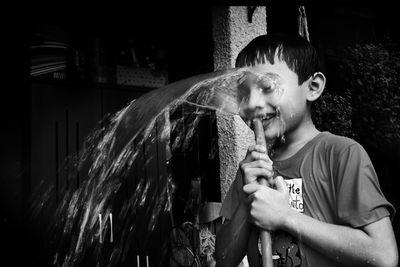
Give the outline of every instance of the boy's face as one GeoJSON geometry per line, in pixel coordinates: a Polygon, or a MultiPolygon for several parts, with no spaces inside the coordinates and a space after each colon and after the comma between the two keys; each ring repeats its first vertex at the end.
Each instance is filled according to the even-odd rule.
{"type": "Polygon", "coordinates": [[[251,72],[241,82],[239,89],[239,94],[241,99],[240,112],[241,117],[246,121],[256,118],[262,118],[266,139],[273,139],[290,133],[298,128],[304,120],[308,114],[307,103],[307,99],[308,85],[307,81],[300,85],[298,83],[298,78],[297,74],[290,70],[286,63],[281,61],[276,56],[273,65],[268,62],[264,64],[259,64],[248,68],[251,72]]]}

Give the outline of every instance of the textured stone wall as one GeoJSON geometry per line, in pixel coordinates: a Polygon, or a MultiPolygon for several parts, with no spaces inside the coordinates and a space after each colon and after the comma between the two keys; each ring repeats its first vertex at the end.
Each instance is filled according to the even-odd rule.
{"type": "MultiPolygon", "coordinates": [[[[257,7],[252,18],[252,23],[249,23],[247,17],[247,7],[243,6],[235,6],[233,7],[215,7],[213,10],[213,28],[214,50],[214,70],[219,70],[228,69],[234,67],[236,58],[241,49],[249,43],[253,38],[266,33],[266,11],[265,7],[257,7]]],[[[235,177],[239,163],[244,157],[249,145],[254,143],[254,134],[242,120],[239,116],[226,116],[217,112],[217,121],[219,144],[220,172],[221,198],[224,199],[231,183],[235,177]]]]}

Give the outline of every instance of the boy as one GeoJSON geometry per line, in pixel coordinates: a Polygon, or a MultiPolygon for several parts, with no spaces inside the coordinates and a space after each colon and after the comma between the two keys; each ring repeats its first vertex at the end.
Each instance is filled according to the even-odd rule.
{"type": "Polygon", "coordinates": [[[266,140],[276,140],[271,158],[267,155],[265,147],[258,145],[250,146],[245,159],[241,162],[237,177],[231,186],[223,203],[220,214],[227,219],[217,234],[216,245],[217,266],[238,266],[246,253],[250,266],[260,266],[260,254],[258,241],[259,229],[271,231],[272,239],[274,266],[397,266],[398,260],[397,246],[391,223],[390,216],[394,214],[394,209],[381,192],[376,174],[368,156],[363,148],[352,139],[317,130],[312,121],[310,110],[312,102],[318,99],[325,87],[325,77],[319,70],[317,53],[310,43],[299,36],[281,36],[268,34],[256,38],[245,47],[238,56],[235,67],[247,67],[256,74],[249,75],[242,83],[239,90],[242,97],[241,117],[248,122],[258,117],[262,121],[266,140]],[[266,178],[269,182],[270,188],[259,184],[258,178],[266,178]]]}

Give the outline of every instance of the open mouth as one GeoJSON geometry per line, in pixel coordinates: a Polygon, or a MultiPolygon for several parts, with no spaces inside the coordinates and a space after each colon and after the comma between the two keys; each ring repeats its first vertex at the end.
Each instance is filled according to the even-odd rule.
{"type": "Polygon", "coordinates": [[[276,112],[272,113],[268,113],[266,114],[262,117],[261,118],[262,122],[264,126],[268,125],[273,119],[277,117],[278,113],[274,113],[276,112]]]}
{"type": "MultiPolygon", "coordinates": [[[[272,113],[263,114],[262,116],[258,116],[254,117],[257,118],[261,120],[264,128],[265,130],[269,125],[278,115],[279,114],[274,112],[272,113]]],[[[254,131],[254,127],[252,121],[249,121],[250,125],[251,123],[251,127],[254,131]]],[[[249,123],[248,125],[250,126],[249,123]]]]}
{"type": "Polygon", "coordinates": [[[267,113],[269,114],[265,114],[261,119],[263,121],[269,121],[277,116],[277,113],[267,113]]]}

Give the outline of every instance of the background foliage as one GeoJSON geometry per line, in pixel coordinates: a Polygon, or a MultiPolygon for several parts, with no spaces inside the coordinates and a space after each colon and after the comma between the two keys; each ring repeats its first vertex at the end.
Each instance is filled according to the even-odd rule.
{"type": "Polygon", "coordinates": [[[328,87],[318,100],[318,101],[314,103],[312,110],[313,121],[318,129],[322,131],[329,131],[332,133],[339,135],[343,135],[349,137],[354,137],[355,135],[352,129],[352,116],[351,95],[348,89],[344,95],[335,94],[329,91],[328,87]]]}
{"type": "Polygon", "coordinates": [[[339,67],[341,73],[340,77],[343,87],[340,94],[330,91],[328,87],[320,99],[316,102],[313,111],[314,120],[318,128],[357,139],[374,148],[379,148],[383,145],[400,144],[400,49],[389,40],[384,44],[358,44],[345,48],[343,54],[347,56],[339,67]]]}
{"type": "Polygon", "coordinates": [[[363,140],[375,148],[388,144],[399,143],[400,137],[400,55],[398,47],[389,41],[385,44],[358,44],[347,49],[349,56],[343,65],[343,69],[346,81],[345,85],[351,93],[352,104],[353,108],[352,115],[352,126],[359,139],[363,140]]]}

